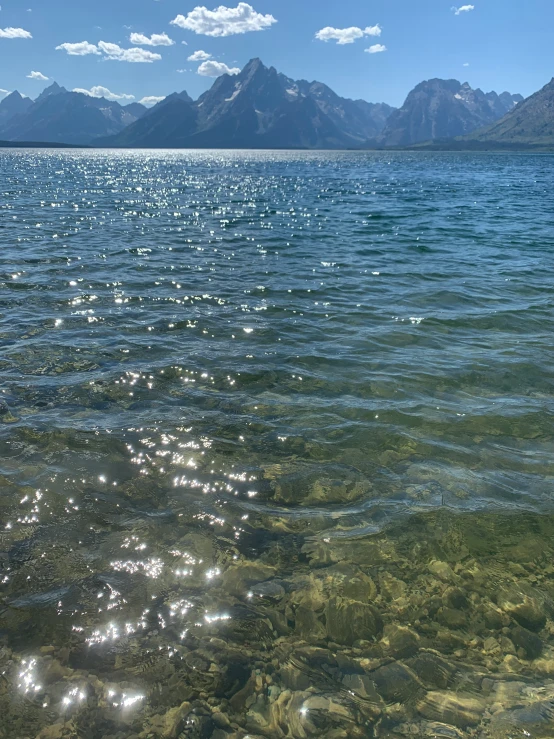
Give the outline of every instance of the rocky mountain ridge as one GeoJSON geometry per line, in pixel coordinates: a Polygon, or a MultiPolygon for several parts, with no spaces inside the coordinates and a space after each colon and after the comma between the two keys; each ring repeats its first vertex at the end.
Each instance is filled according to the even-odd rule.
{"type": "Polygon", "coordinates": [[[78,92],[71,92],[53,82],[34,102],[14,91],[0,102],[0,139],[15,143],[25,141],[60,144],[114,147],[191,148],[239,148],[360,149],[420,146],[424,141],[458,148],[482,146],[483,142],[506,142],[510,146],[538,140],[554,145],[551,107],[554,94],[554,81],[524,102],[522,96],[509,93],[483,92],[457,80],[431,79],[418,84],[408,95],[401,108],[395,109],[385,104],[343,98],[322,82],[292,79],[256,59],[251,60],[238,75],[221,75],[196,102],[185,91],[173,93],[148,110],[138,102],[126,105],[78,92]]]}
{"type": "Polygon", "coordinates": [[[34,102],[25,97],[23,104],[11,105],[7,110],[7,115],[2,118],[2,112],[8,99],[13,97],[14,93],[0,103],[0,138],[15,142],[20,141],[39,141],[43,142],[87,145],[100,136],[114,135],[135,121],[146,112],[146,108],[138,103],[123,107],[116,101],[110,101],[105,98],[98,98],[78,92],[70,92],[53,82],[34,102]]]}
{"type": "Polygon", "coordinates": [[[380,146],[407,146],[426,141],[454,137],[468,134],[492,123],[509,112],[524,98],[520,95],[515,95],[505,92],[499,95],[495,92],[485,93],[479,89],[472,89],[467,82],[463,84],[456,80],[431,79],[418,84],[408,95],[404,104],[389,117],[381,134],[374,143],[380,146]]]}
{"type": "Polygon", "coordinates": [[[185,93],[172,95],[153,108],[148,114],[118,135],[97,141],[98,145],[117,146],[256,148],[361,148],[369,138],[379,134],[387,117],[393,109],[385,104],[375,104],[341,98],[323,83],[292,80],[271,67],[267,67],[258,59],[252,59],[237,76],[223,75],[194,103],[185,93]]]}

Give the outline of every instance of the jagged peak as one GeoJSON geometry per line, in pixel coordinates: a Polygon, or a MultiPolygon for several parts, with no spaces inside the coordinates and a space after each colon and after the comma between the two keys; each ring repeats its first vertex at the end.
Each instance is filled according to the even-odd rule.
{"type": "Polygon", "coordinates": [[[36,98],[36,102],[43,100],[43,99],[52,95],[56,95],[66,93],[68,92],[66,88],[61,86],[55,81],[53,83],[44,89],[40,95],[36,98]]]}
{"type": "Polygon", "coordinates": [[[251,58],[244,67],[242,72],[251,72],[256,71],[259,69],[267,69],[259,57],[251,58]]]}
{"type": "Polygon", "coordinates": [[[247,63],[238,76],[239,79],[243,81],[271,75],[278,76],[277,70],[273,67],[266,67],[259,58],[254,58],[247,63]]]}
{"type": "Polygon", "coordinates": [[[462,88],[462,84],[457,79],[451,79],[433,78],[428,80],[423,81],[414,87],[412,91],[413,93],[433,89],[444,89],[454,93],[458,91],[462,88]]]}

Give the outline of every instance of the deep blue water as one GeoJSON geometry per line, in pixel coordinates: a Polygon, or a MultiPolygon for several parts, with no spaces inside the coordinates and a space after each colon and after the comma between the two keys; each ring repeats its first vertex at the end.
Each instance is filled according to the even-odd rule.
{"type": "MultiPolygon", "coordinates": [[[[284,590],[270,602],[269,636],[259,637],[274,672],[266,672],[256,645],[234,686],[243,686],[251,668],[294,696],[281,710],[298,713],[311,686],[287,683],[275,647],[303,638],[311,648],[347,649],[350,659],[408,659],[388,652],[387,624],[411,628],[423,616],[380,608],[388,592],[381,580],[385,560],[363,554],[374,538],[409,535],[412,520],[472,521],[498,540],[513,526],[521,542],[534,530],[537,550],[547,552],[553,541],[539,530],[553,512],[554,248],[554,158],[547,155],[488,154],[3,151],[0,155],[0,548],[3,565],[1,634],[10,686],[4,698],[13,726],[7,737],[31,736],[65,716],[83,736],[134,736],[186,699],[198,708],[170,736],[223,736],[205,706],[223,706],[241,732],[279,737],[270,715],[265,728],[247,713],[273,704],[270,690],[255,688],[256,702],[227,709],[236,688],[192,684],[175,660],[207,659],[203,640],[218,638],[243,646],[244,636],[220,631],[238,607],[260,616],[255,587],[284,590]],[[346,561],[376,582],[373,598],[386,627],[357,645],[328,626],[331,616],[315,601],[305,608],[316,616],[301,627],[294,592],[325,567],[346,561]],[[132,662],[130,655],[161,651],[173,659],[157,674],[132,662]],[[53,654],[66,672],[43,683],[53,654]],[[40,685],[33,700],[18,695],[31,685],[40,685]],[[115,709],[131,700],[123,718],[115,709]]],[[[373,714],[337,719],[338,736],[382,736],[409,721],[421,731],[438,712],[411,694],[385,703],[402,705],[402,717],[381,705],[378,724],[373,714]]],[[[320,705],[321,722],[291,729],[289,736],[330,736],[335,725],[320,705]]],[[[479,646],[457,646],[469,663],[487,639],[501,636],[467,627],[479,646]]],[[[554,657],[554,645],[539,628],[543,660],[554,657]]],[[[440,716],[463,732],[470,726],[450,711],[440,716]]],[[[522,626],[507,607],[503,629],[522,626]]],[[[492,579],[478,597],[494,601],[492,579]]],[[[449,561],[442,547],[424,560],[449,561]]],[[[554,596],[545,585],[542,604],[554,596]]],[[[526,677],[538,674],[530,660],[526,677]]],[[[470,562],[458,552],[455,563],[470,562]]]]}

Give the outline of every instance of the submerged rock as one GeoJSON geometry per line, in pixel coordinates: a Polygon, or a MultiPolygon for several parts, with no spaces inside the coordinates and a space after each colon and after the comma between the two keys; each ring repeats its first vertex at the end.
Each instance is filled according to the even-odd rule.
{"type": "Polygon", "coordinates": [[[428,652],[424,652],[408,662],[409,665],[427,688],[435,688],[446,689],[456,671],[456,667],[443,658],[434,653],[428,652]]]}
{"type": "Polygon", "coordinates": [[[272,567],[259,562],[252,562],[246,561],[229,567],[224,574],[223,581],[224,585],[224,589],[228,592],[238,596],[245,596],[251,589],[254,585],[258,585],[272,578],[276,574],[276,570],[272,567]]]}
{"type": "Polygon", "coordinates": [[[523,652],[523,658],[531,660],[536,659],[540,656],[543,650],[543,643],[538,635],[522,627],[516,627],[511,632],[511,638],[514,645],[517,649],[523,652]]]}
{"type": "Polygon", "coordinates": [[[422,722],[420,735],[434,739],[465,739],[466,735],[454,726],[443,723],[435,722],[422,722]]]}
{"type": "Polygon", "coordinates": [[[380,668],[369,674],[375,685],[377,690],[384,700],[391,703],[406,703],[418,699],[424,691],[422,686],[416,674],[409,668],[401,662],[393,662],[380,668]]]}
{"type": "Polygon", "coordinates": [[[531,631],[538,632],[546,625],[546,614],[542,604],[538,598],[514,587],[515,588],[503,589],[497,594],[497,603],[500,608],[509,615],[521,626],[531,631]]]}
{"type": "Polygon", "coordinates": [[[335,504],[351,502],[367,495],[372,489],[371,483],[357,469],[342,465],[322,465],[315,470],[309,469],[282,476],[273,483],[275,501],[293,505],[335,504]]]}
{"type": "Polygon", "coordinates": [[[418,634],[408,628],[396,625],[388,625],[384,631],[384,636],[381,643],[387,653],[394,657],[402,659],[413,656],[418,651],[420,640],[418,634]]]}
{"type": "Polygon", "coordinates": [[[498,728],[505,732],[509,730],[515,730],[524,736],[543,737],[550,739],[552,735],[551,731],[554,724],[554,701],[550,700],[538,701],[528,706],[505,711],[499,713],[494,716],[491,723],[491,728],[498,728]],[[546,730],[547,733],[542,733],[546,730]]]}
{"type": "Polygon", "coordinates": [[[404,597],[406,592],[406,584],[389,573],[388,572],[384,572],[379,575],[380,590],[383,596],[389,600],[398,600],[404,597]]]}
{"type": "Polygon", "coordinates": [[[451,583],[456,583],[460,582],[460,578],[448,563],[434,558],[433,562],[429,562],[429,570],[434,575],[444,582],[451,583]]]}
{"type": "Polygon", "coordinates": [[[430,691],[417,705],[417,711],[426,718],[445,722],[463,729],[469,726],[475,726],[480,722],[485,710],[485,702],[470,695],[464,695],[442,691],[430,691]]]}
{"type": "Polygon", "coordinates": [[[379,637],[383,629],[383,621],[378,611],[371,605],[356,601],[336,597],[330,599],[325,609],[326,627],[328,638],[341,644],[351,645],[360,640],[371,641],[379,637]]]}

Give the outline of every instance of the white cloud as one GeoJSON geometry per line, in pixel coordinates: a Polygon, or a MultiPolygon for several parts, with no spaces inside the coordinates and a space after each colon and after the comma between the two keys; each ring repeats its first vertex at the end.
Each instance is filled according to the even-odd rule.
{"type": "Polygon", "coordinates": [[[379,37],[381,36],[382,30],[381,26],[378,24],[375,25],[370,27],[366,27],[364,30],[364,35],[379,37]]]}
{"type": "Polygon", "coordinates": [[[40,72],[38,71],[31,71],[31,72],[27,77],[27,78],[41,81],[47,81],[49,78],[40,72]]]}
{"type": "Polygon", "coordinates": [[[135,63],[151,63],[162,59],[161,55],[144,49],[134,47],[125,50],[116,44],[100,41],[97,46],[107,59],[135,63]]]}
{"type": "Polygon", "coordinates": [[[56,50],[65,50],[70,55],[82,56],[92,54],[99,55],[100,53],[96,45],[92,44],[87,41],[75,43],[63,43],[56,47],[56,50]]]}
{"type": "Polygon", "coordinates": [[[376,44],[371,46],[367,49],[365,49],[365,51],[371,54],[379,53],[387,51],[387,47],[385,45],[381,44],[376,44]]]}
{"type": "Polygon", "coordinates": [[[165,33],[159,34],[153,34],[149,37],[143,34],[137,33],[131,33],[130,38],[130,42],[135,45],[158,46],[169,46],[174,45],[175,42],[165,33]]]}
{"type": "Polygon", "coordinates": [[[469,4],[458,7],[452,7],[453,12],[454,10],[455,15],[460,15],[461,13],[473,11],[475,7],[476,6],[469,4]]]}
{"type": "Polygon", "coordinates": [[[189,61],[204,61],[210,59],[212,55],[202,50],[197,50],[199,51],[196,51],[186,59],[189,61]]]}
{"type": "Polygon", "coordinates": [[[317,32],[314,37],[322,41],[336,40],[338,45],[344,45],[353,43],[364,36],[380,36],[382,32],[382,28],[378,24],[371,26],[364,29],[357,27],[350,27],[342,29],[330,27],[326,27],[317,32]]]}
{"type": "Polygon", "coordinates": [[[256,31],[262,31],[278,21],[270,14],[264,15],[256,12],[250,4],[243,2],[239,2],[236,8],[229,8],[222,5],[211,11],[203,6],[196,6],[187,16],[179,15],[170,23],[186,30],[190,30],[198,34],[216,37],[222,37],[256,31]]]}
{"type": "Polygon", "coordinates": [[[470,66],[470,64],[466,62],[466,63],[463,64],[464,67],[466,67],[470,66]]]}
{"type": "Polygon", "coordinates": [[[147,106],[152,106],[159,102],[160,102],[166,98],[163,96],[144,96],[139,102],[144,105],[147,106]]]}
{"type": "Polygon", "coordinates": [[[224,63],[211,60],[209,61],[204,61],[198,68],[197,73],[202,76],[213,77],[218,77],[224,74],[235,75],[240,73],[240,68],[230,68],[224,63]]]}
{"type": "Polygon", "coordinates": [[[4,89],[0,89],[0,95],[6,95],[10,92],[9,91],[4,89]]]}
{"type": "Polygon", "coordinates": [[[91,54],[98,55],[104,55],[105,59],[139,63],[150,63],[162,59],[161,55],[144,49],[135,47],[127,49],[122,48],[116,44],[100,41],[98,45],[92,44],[87,41],[76,43],[64,43],[56,47],[57,50],[64,50],[70,55],[82,56],[91,54]]]}
{"type": "Polygon", "coordinates": [[[103,97],[109,100],[115,101],[122,100],[129,101],[134,99],[135,95],[125,94],[123,93],[119,94],[111,92],[108,88],[98,85],[99,86],[94,86],[89,90],[81,88],[74,88],[73,91],[97,98],[101,98],[103,97]]]}
{"type": "Polygon", "coordinates": [[[32,34],[29,32],[21,28],[8,27],[3,29],[0,28],[0,38],[11,39],[28,39],[32,38],[32,34]]]}

